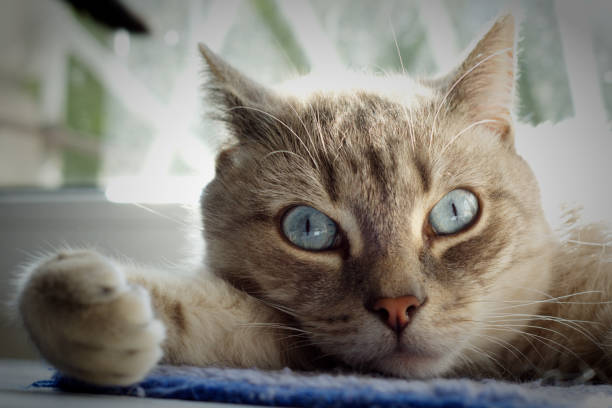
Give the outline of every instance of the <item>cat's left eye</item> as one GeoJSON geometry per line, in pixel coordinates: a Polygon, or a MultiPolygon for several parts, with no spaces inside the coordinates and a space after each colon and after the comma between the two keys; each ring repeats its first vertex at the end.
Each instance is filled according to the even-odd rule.
{"type": "Polygon", "coordinates": [[[470,191],[463,189],[455,189],[446,194],[432,209],[429,216],[429,221],[432,228],[437,235],[445,235],[454,234],[463,230],[472,224],[478,214],[479,208],[477,197],[470,191]]]}
{"type": "Polygon", "coordinates": [[[299,247],[306,250],[315,251],[330,249],[338,242],[338,229],[336,223],[323,213],[309,206],[296,206],[287,211],[282,220],[282,230],[284,234],[290,242],[299,247]]]}

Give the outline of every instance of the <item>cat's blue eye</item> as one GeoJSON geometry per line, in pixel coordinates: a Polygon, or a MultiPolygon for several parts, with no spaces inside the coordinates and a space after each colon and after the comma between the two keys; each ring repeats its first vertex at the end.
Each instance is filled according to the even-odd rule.
{"type": "Polygon", "coordinates": [[[478,212],[479,207],[477,198],[474,194],[467,190],[461,189],[455,189],[446,194],[432,209],[429,216],[429,222],[435,233],[439,235],[445,235],[457,233],[469,226],[474,220],[478,212]]]}
{"type": "Polygon", "coordinates": [[[337,239],[338,229],[334,221],[321,212],[311,207],[305,206],[296,206],[288,211],[284,216],[282,223],[282,229],[287,239],[295,245],[303,249],[313,251],[329,249],[336,243],[337,239]]]}

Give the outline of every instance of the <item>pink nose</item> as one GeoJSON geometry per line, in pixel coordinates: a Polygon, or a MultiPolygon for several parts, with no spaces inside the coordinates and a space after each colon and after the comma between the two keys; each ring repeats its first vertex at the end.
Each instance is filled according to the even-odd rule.
{"type": "Polygon", "coordinates": [[[395,332],[400,333],[410,322],[412,317],[420,305],[419,300],[413,295],[394,298],[383,298],[376,301],[373,307],[373,310],[380,313],[386,324],[395,332]]]}

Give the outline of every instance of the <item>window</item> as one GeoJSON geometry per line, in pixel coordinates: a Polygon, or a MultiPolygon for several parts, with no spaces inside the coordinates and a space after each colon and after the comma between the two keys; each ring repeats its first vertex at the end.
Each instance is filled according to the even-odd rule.
{"type": "MultiPolygon", "coordinates": [[[[274,0],[214,1],[197,0],[177,2],[138,0],[126,0],[122,3],[149,26],[150,34],[140,35],[106,28],[60,1],[6,0],[0,17],[0,43],[4,53],[0,63],[0,188],[35,187],[46,188],[94,186],[102,189],[110,200],[126,202],[192,202],[206,181],[213,176],[213,154],[221,139],[221,127],[206,118],[200,86],[202,65],[195,45],[202,40],[244,72],[269,85],[311,69],[337,65],[381,71],[398,71],[403,69],[412,74],[430,74],[449,66],[487,22],[509,4],[503,1],[323,1],[286,2],[274,0]]],[[[582,114],[605,122],[612,111],[612,29],[607,18],[612,12],[612,4],[602,1],[579,5],[564,1],[539,0],[509,3],[514,8],[522,10],[525,19],[521,28],[520,78],[518,84],[520,120],[527,123],[557,122],[582,114]]]]}

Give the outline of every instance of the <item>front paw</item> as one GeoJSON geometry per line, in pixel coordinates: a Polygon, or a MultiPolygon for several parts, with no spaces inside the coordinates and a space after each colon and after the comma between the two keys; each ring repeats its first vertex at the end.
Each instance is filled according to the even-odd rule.
{"type": "Polygon", "coordinates": [[[163,324],[154,317],[148,293],[143,287],[129,284],[122,270],[105,257],[93,251],[81,250],[63,252],[47,260],[31,271],[19,297],[19,306],[22,318],[30,335],[44,357],[61,371],[76,378],[96,384],[109,385],[127,385],[141,380],[162,356],[161,344],[166,336],[163,324]]]}

